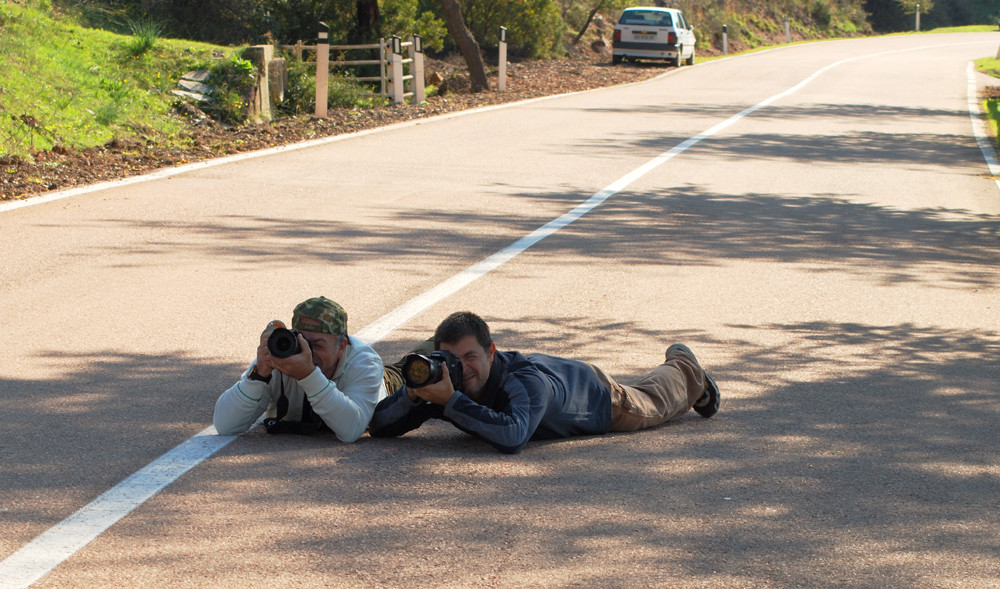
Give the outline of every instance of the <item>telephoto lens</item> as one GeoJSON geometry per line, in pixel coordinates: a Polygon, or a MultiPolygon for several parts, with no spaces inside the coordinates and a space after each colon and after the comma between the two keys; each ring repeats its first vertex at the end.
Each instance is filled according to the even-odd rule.
{"type": "Polygon", "coordinates": [[[440,381],[443,377],[442,363],[446,365],[454,389],[459,391],[463,378],[463,369],[460,359],[449,351],[439,350],[427,355],[415,353],[408,354],[405,359],[402,374],[407,387],[414,388],[420,388],[440,381]]]}
{"type": "Polygon", "coordinates": [[[297,354],[302,351],[297,338],[298,330],[291,330],[282,327],[274,330],[271,334],[267,343],[268,349],[271,355],[276,358],[287,358],[297,354]]]}

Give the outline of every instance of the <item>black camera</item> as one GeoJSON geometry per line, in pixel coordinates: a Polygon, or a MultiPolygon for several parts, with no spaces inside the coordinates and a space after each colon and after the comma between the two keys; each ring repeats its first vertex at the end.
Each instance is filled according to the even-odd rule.
{"type": "Polygon", "coordinates": [[[451,352],[443,350],[438,350],[427,355],[416,353],[408,354],[405,359],[402,373],[406,386],[413,388],[418,388],[438,382],[443,378],[442,364],[446,365],[450,379],[455,390],[460,390],[463,379],[463,366],[459,358],[451,352]]]}
{"type": "MultiPolygon", "coordinates": [[[[286,328],[280,327],[273,331],[269,337],[267,344],[271,356],[278,358],[287,358],[294,355],[299,354],[302,350],[297,337],[300,332],[299,330],[290,330],[286,328]]],[[[311,349],[313,344],[307,339],[306,340],[311,349]]]]}

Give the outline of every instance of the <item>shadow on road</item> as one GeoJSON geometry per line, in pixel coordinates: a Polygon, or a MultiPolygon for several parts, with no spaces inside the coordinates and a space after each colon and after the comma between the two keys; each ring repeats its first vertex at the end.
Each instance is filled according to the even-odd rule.
{"type": "MultiPolygon", "coordinates": [[[[254,430],[179,481],[96,541],[116,562],[71,561],[54,572],[50,582],[86,585],[90,575],[125,569],[133,578],[163,579],[164,573],[224,585],[296,582],[307,585],[434,585],[446,578],[457,586],[542,585],[620,586],[626,569],[630,585],[807,586],[936,586],[978,570],[989,580],[998,573],[998,403],[1000,333],[900,324],[804,322],[730,326],[746,336],[729,342],[729,364],[709,366],[726,395],[720,415],[709,421],[691,415],[653,431],[531,444],[521,456],[503,456],[445,424],[433,424],[396,441],[364,439],[349,446],[327,438],[271,437],[254,430]],[[284,555],[281,568],[269,559],[244,557],[239,571],[217,556],[222,548],[243,555],[284,555]],[[792,343],[775,349],[759,343],[756,332],[785,334],[792,343]]],[[[558,263],[567,254],[636,265],[708,266],[735,259],[829,266],[885,281],[958,289],[993,287],[1000,248],[1000,218],[958,210],[898,210],[821,195],[714,194],[688,186],[652,192],[619,194],[596,212],[536,246],[548,254],[534,264],[558,263]]],[[[53,350],[34,360],[66,365],[60,377],[35,381],[0,376],[4,436],[0,437],[5,555],[209,423],[215,398],[237,377],[241,367],[191,359],[181,352],[157,357],[122,354],[67,357],[53,350]]],[[[479,226],[495,223],[519,234],[541,223],[527,212],[500,219],[467,212],[409,212],[391,225],[414,228],[402,232],[292,219],[229,218],[213,223],[171,226],[178,236],[146,247],[166,260],[196,243],[182,239],[186,231],[204,234],[222,266],[264,268],[317,259],[340,265],[363,265],[377,254],[457,269],[510,243],[503,235],[482,236],[479,226]],[[429,221],[454,229],[427,237],[429,221]]],[[[623,349],[632,338],[711,340],[711,333],[658,331],[632,321],[598,325],[584,317],[541,318],[529,315],[504,318],[496,337],[506,349],[623,349]],[[608,342],[608,332],[630,334],[608,342]]],[[[548,204],[577,202],[590,194],[569,190],[560,194],[522,195],[548,204]]],[[[603,360],[587,357],[627,382],[639,374],[621,374],[603,360]]]]}

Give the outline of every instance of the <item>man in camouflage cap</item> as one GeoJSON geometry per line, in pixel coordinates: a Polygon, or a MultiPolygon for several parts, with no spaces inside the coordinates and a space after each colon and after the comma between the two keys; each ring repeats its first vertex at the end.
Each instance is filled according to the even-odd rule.
{"type": "Polygon", "coordinates": [[[267,344],[274,332],[285,327],[281,321],[271,321],[260,336],[256,358],[237,383],[221,395],[216,404],[214,423],[219,434],[230,435],[246,432],[266,411],[265,427],[269,433],[314,433],[330,429],[341,441],[354,442],[365,432],[377,402],[386,396],[381,357],[362,342],[348,335],[346,310],[334,301],[319,295],[295,306],[291,323],[299,351],[283,359],[272,355],[267,344]]]}
{"type": "Polygon", "coordinates": [[[311,298],[299,304],[294,308],[292,323],[293,329],[322,333],[339,336],[347,336],[347,314],[341,305],[322,296],[311,298]]]}

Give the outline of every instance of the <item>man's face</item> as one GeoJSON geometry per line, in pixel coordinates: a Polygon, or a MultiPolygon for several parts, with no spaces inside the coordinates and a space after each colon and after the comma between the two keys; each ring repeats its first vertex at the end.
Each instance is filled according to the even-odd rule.
{"type": "Polygon", "coordinates": [[[332,379],[345,349],[347,344],[347,338],[321,333],[306,331],[302,331],[303,336],[309,341],[311,345],[313,364],[318,367],[328,379],[332,379]]]}
{"type": "Polygon", "coordinates": [[[478,399],[484,388],[490,374],[490,370],[495,352],[495,345],[491,343],[489,349],[485,349],[479,344],[474,335],[466,335],[457,342],[453,343],[440,342],[440,349],[449,351],[459,357],[463,365],[463,385],[462,392],[473,399],[478,399]]]}

